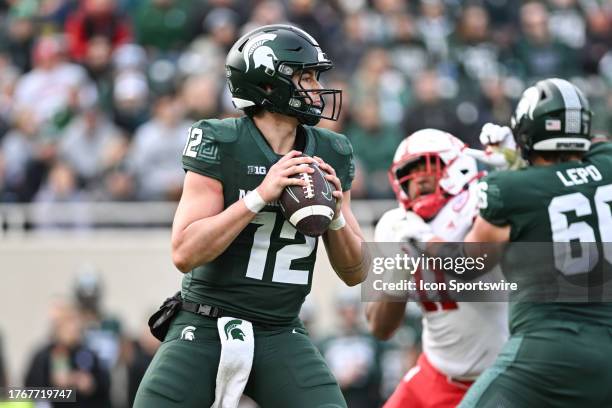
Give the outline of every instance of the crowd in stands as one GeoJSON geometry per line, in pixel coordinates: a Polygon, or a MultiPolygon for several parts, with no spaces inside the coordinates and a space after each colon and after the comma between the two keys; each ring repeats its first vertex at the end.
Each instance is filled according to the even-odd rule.
{"type": "Polygon", "coordinates": [[[176,200],[180,193],[183,175],[180,158],[190,123],[200,119],[240,115],[233,106],[224,79],[224,57],[238,36],[260,25],[288,22],[301,27],[318,39],[336,65],[323,79],[328,87],[340,87],[346,92],[339,122],[321,122],[322,126],[345,133],[352,141],[358,165],[352,196],[360,198],[391,198],[386,172],[400,139],[426,126],[447,130],[477,148],[479,128],[488,121],[506,125],[514,105],[524,88],[540,78],[554,76],[569,79],[585,91],[595,112],[593,130],[607,135],[612,127],[612,0],[556,0],[519,2],[507,0],[282,0],[0,0],[0,202],[37,202],[44,203],[93,201],[176,200]]]}

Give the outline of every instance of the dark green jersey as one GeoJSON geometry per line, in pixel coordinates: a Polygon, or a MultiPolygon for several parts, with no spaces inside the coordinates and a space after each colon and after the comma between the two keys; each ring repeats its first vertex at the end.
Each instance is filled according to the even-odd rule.
{"type": "MultiPolygon", "coordinates": [[[[265,207],[237,237],[224,252],[211,262],[198,267],[185,275],[182,286],[183,297],[190,301],[218,306],[229,315],[265,324],[288,324],[296,318],[305,297],[310,292],[318,239],[302,235],[285,220],[276,202],[265,207]]],[[[238,119],[204,120],[192,125],[183,157],[183,166],[186,171],[192,171],[222,182],[225,208],[242,198],[247,192],[255,189],[263,180],[269,168],[281,157],[274,153],[250,118],[244,117],[238,119]]],[[[300,126],[297,133],[304,146],[300,148],[306,155],[320,157],[335,169],[345,191],[350,189],[354,171],[351,145],[345,136],[320,128],[300,126]]]]}
{"type": "MultiPolygon", "coordinates": [[[[502,262],[503,271],[509,279],[518,283],[520,291],[526,298],[545,300],[548,291],[558,290],[552,296],[558,296],[560,292],[559,286],[554,282],[567,281],[585,286],[589,297],[605,276],[610,276],[612,260],[612,244],[601,245],[612,240],[612,143],[596,143],[585,155],[582,161],[565,162],[550,166],[533,166],[517,171],[494,172],[483,180],[481,199],[481,216],[494,225],[511,225],[510,245],[502,262]]],[[[560,325],[562,320],[580,321],[612,326],[612,303],[594,302],[584,302],[517,302],[511,307],[510,323],[512,332],[528,329],[560,325]]]]}

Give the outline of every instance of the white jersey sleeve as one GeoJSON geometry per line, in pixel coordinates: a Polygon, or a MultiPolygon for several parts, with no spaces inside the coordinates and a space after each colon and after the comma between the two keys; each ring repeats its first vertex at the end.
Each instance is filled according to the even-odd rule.
{"type": "Polygon", "coordinates": [[[401,221],[405,218],[405,210],[401,208],[395,208],[384,213],[378,222],[375,228],[374,239],[377,242],[397,242],[398,240],[403,226],[401,221]]]}

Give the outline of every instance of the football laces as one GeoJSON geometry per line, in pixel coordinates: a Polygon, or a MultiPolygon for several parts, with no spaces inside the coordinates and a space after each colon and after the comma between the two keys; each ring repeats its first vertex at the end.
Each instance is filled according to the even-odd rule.
{"type": "Polygon", "coordinates": [[[302,187],[304,193],[304,197],[308,199],[310,199],[314,198],[314,187],[312,177],[310,174],[303,172],[305,173],[301,173],[301,179],[305,181],[307,185],[302,187]]]}

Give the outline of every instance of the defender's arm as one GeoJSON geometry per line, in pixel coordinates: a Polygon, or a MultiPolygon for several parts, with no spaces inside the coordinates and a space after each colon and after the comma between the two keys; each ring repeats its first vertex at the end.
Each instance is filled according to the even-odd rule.
{"type": "Polygon", "coordinates": [[[380,301],[369,303],[366,307],[366,319],[367,319],[370,332],[376,337],[381,340],[389,340],[395,332],[401,325],[405,312],[407,301],[393,302],[388,302],[380,301]]]}

